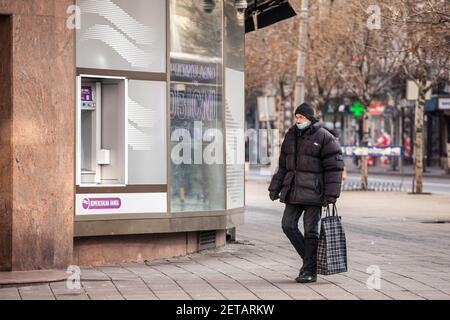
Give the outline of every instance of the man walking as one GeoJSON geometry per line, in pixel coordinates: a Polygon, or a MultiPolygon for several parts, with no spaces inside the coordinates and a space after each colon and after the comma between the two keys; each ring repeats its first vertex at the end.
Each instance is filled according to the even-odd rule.
{"type": "Polygon", "coordinates": [[[319,224],[321,217],[322,207],[335,202],[340,195],[342,176],[344,165],[341,148],[333,135],[319,123],[314,114],[314,110],[308,103],[303,103],[295,111],[296,123],[288,131],[281,146],[278,170],[273,176],[268,189],[270,198],[273,202],[277,199],[286,204],[282,220],[282,229],[304,262],[296,281],[302,283],[315,282],[317,278],[316,264],[319,233],[319,224]],[[298,221],[303,213],[304,235],[298,229],[298,221]]]}

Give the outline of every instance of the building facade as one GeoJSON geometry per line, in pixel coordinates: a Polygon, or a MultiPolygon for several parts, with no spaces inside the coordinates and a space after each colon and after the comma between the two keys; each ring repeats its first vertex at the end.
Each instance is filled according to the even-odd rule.
{"type": "Polygon", "coordinates": [[[0,169],[0,266],[1,270],[21,270],[63,268],[70,264],[84,265],[147,260],[180,255],[225,244],[227,231],[244,223],[244,20],[231,1],[159,0],[124,0],[30,1],[2,0],[0,4],[0,40],[7,45],[0,48],[1,68],[0,101],[0,169]]]}

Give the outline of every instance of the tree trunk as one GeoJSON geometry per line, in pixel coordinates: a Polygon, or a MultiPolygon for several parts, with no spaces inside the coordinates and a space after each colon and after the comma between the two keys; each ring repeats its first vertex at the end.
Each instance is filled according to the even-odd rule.
{"type": "MultiPolygon", "coordinates": [[[[361,172],[360,176],[361,188],[363,190],[367,190],[368,183],[367,170],[367,156],[362,156],[361,159],[361,172]]],[[[368,145],[369,139],[368,120],[368,116],[366,111],[365,110],[362,116],[362,138],[361,145],[367,147],[368,145]]]]}
{"type": "Polygon", "coordinates": [[[415,139],[414,143],[415,157],[415,186],[414,193],[418,193],[418,194],[423,192],[423,135],[424,113],[425,95],[424,86],[420,84],[419,88],[419,97],[416,103],[415,112],[415,139]]]}

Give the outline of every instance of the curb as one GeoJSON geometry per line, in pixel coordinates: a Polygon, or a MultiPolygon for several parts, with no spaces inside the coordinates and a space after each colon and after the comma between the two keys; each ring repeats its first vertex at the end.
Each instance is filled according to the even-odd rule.
{"type": "Polygon", "coordinates": [[[30,284],[45,283],[66,281],[69,275],[66,272],[66,270],[39,270],[37,271],[22,271],[4,272],[0,272],[0,286],[9,285],[26,284],[30,284]]]}

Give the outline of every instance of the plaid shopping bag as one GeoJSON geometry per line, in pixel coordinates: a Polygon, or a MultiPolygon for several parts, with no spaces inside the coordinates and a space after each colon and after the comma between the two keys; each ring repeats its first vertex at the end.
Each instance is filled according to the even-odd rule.
{"type": "Polygon", "coordinates": [[[329,275],[348,271],[347,270],[347,254],[345,233],[342,225],[341,218],[337,213],[337,209],[335,204],[333,204],[332,214],[330,214],[330,209],[328,205],[326,209],[326,217],[321,219],[321,227],[318,246],[317,257],[317,274],[329,275]]]}

